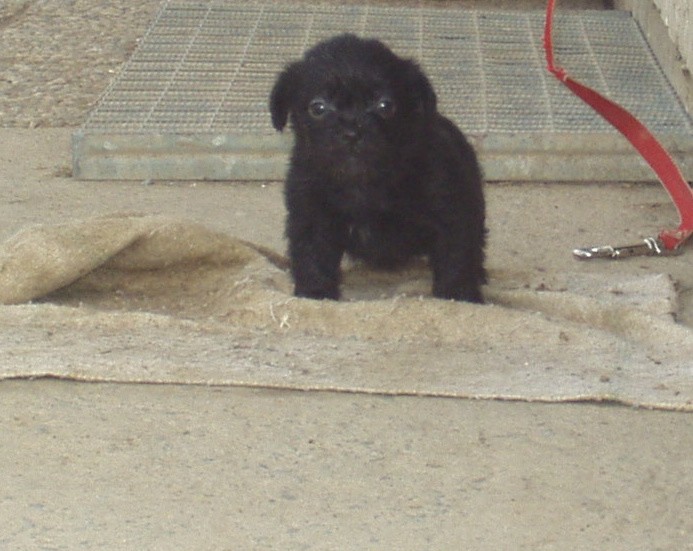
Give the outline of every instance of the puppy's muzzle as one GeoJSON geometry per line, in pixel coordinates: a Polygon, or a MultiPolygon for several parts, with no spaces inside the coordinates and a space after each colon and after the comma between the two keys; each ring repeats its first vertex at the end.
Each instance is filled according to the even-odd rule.
{"type": "Polygon", "coordinates": [[[360,142],[363,136],[362,126],[356,118],[351,116],[343,116],[340,120],[340,124],[341,128],[340,133],[340,140],[347,145],[353,146],[360,142]]]}
{"type": "Polygon", "coordinates": [[[352,146],[356,145],[360,141],[362,137],[362,133],[357,129],[346,129],[342,131],[341,136],[342,141],[347,145],[352,146]]]}

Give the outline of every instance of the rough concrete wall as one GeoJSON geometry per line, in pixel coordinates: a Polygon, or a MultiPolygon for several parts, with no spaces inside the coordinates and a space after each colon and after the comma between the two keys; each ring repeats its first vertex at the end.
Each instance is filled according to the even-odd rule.
{"type": "Polygon", "coordinates": [[[690,0],[655,0],[655,3],[660,10],[662,18],[667,26],[671,37],[681,53],[689,69],[693,69],[693,8],[690,0]]]}

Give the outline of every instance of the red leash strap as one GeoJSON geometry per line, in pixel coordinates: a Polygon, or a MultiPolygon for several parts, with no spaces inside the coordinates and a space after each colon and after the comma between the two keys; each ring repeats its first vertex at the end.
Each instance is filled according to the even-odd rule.
{"type": "Polygon", "coordinates": [[[579,249],[574,252],[580,258],[606,257],[617,258],[634,254],[662,254],[666,251],[674,251],[693,234],[693,191],[668,153],[647,128],[625,109],[588,87],[572,79],[564,69],[555,65],[552,38],[553,17],[555,9],[555,0],[548,0],[544,38],[544,45],[548,70],[620,132],[636,149],[653,170],[668,192],[678,211],[680,219],[679,227],[674,230],[663,230],[656,239],[646,239],[645,244],[631,247],[599,247],[592,249],[579,249]]]}

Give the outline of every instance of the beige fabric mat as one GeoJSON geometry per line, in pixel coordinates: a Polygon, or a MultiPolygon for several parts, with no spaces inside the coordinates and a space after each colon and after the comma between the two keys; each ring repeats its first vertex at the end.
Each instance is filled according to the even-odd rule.
{"type": "Polygon", "coordinates": [[[52,226],[34,226],[14,235],[0,249],[0,378],[53,377],[90,381],[253,386],[313,390],[549,401],[597,400],[618,402],[646,407],[693,411],[693,333],[674,322],[676,291],[670,277],[662,274],[635,276],[615,275],[494,273],[486,292],[491,304],[482,306],[436,300],[429,297],[430,277],[425,266],[414,265],[398,274],[371,273],[358,265],[347,267],[344,302],[294,299],[282,256],[192,223],[155,216],[116,215],[52,226]]]}

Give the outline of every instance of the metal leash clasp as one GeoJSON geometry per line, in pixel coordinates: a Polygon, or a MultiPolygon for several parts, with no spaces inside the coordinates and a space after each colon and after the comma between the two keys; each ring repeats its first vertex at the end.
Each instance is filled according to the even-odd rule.
{"type": "Polygon", "coordinates": [[[667,250],[660,238],[650,238],[644,238],[643,243],[627,246],[604,246],[588,248],[578,248],[573,250],[573,255],[580,260],[588,260],[600,258],[615,259],[629,258],[636,256],[670,256],[680,254],[683,252],[677,249],[671,250],[667,250]]]}

